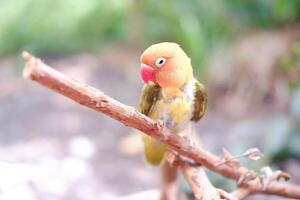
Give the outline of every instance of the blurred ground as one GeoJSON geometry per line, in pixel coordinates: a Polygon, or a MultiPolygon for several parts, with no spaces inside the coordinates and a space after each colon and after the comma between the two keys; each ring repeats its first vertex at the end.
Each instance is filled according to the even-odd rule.
{"type": "MultiPolygon", "coordinates": [[[[23,63],[19,57],[6,57],[0,59],[0,127],[0,177],[1,199],[73,199],[112,199],[133,193],[158,187],[158,169],[145,167],[137,140],[130,133],[134,131],[100,114],[76,104],[65,98],[21,77],[23,63]]],[[[244,163],[256,169],[273,161],[272,167],[284,169],[292,175],[295,182],[300,182],[299,140],[299,115],[291,112],[293,105],[299,106],[299,96],[289,92],[287,76],[279,76],[274,67],[279,57],[290,51],[292,41],[299,40],[299,26],[282,31],[272,31],[254,32],[237,41],[229,48],[219,48],[209,60],[206,84],[209,92],[209,109],[205,117],[196,127],[206,148],[215,153],[221,155],[221,148],[225,147],[236,156],[249,148],[258,145],[266,155],[260,163],[244,163]],[[281,155],[287,152],[291,154],[286,158],[281,155]]],[[[124,46],[115,46],[97,55],[85,53],[62,57],[43,57],[44,61],[63,73],[100,89],[117,100],[132,106],[136,106],[142,85],[139,75],[138,51],[131,50],[124,46]]],[[[215,184],[231,188],[232,184],[212,175],[215,184]]],[[[261,199],[267,199],[264,195],[261,199]]]]}

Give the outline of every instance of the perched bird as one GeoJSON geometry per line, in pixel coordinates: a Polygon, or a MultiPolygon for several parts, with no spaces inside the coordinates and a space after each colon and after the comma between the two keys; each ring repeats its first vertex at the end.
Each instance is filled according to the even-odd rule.
{"type": "MultiPolygon", "coordinates": [[[[185,53],[178,44],[165,42],[152,45],[144,51],[140,58],[141,66],[141,77],[145,84],[143,88],[139,103],[139,111],[155,120],[161,120],[167,128],[175,134],[180,134],[190,125],[191,121],[197,121],[204,115],[207,101],[207,95],[205,87],[194,78],[193,71],[190,58],[185,53]]],[[[166,150],[166,146],[158,141],[143,133],[144,150],[145,158],[148,163],[152,165],[158,165],[161,161],[166,150]]]]}

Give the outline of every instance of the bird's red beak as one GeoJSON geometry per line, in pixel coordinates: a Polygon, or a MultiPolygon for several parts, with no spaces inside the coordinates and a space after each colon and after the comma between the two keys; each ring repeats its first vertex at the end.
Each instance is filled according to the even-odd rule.
{"type": "Polygon", "coordinates": [[[152,68],[145,64],[141,64],[141,71],[140,71],[142,79],[146,84],[150,81],[154,82],[155,77],[154,70],[152,68]]]}

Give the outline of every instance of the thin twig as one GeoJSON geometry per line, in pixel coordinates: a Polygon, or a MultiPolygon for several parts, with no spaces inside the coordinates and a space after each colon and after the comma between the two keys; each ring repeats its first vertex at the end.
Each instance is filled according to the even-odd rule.
{"type": "MultiPolygon", "coordinates": [[[[107,115],[127,126],[137,129],[154,138],[168,145],[170,149],[174,150],[180,154],[189,158],[209,169],[226,177],[237,180],[242,176],[249,171],[246,167],[241,167],[234,169],[227,165],[216,167],[216,166],[222,159],[198,147],[190,140],[186,137],[182,137],[171,133],[164,127],[162,123],[155,121],[140,113],[132,107],[125,105],[106,95],[102,92],[90,86],[83,84],[71,79],[57,71],[46,65],[39,59],[32,56],[28,52],[23,52],[23,58],[27,61],[23,73],[24,77],[35,81],[44,86],[69,98],[80,104],[107,115]]],[[[249,181],[241,185],[254,193],[261,193],[270,194],[300,199],[300,186],[274,182],[266,188],[261,184],[256,181],[249,181]]]]}

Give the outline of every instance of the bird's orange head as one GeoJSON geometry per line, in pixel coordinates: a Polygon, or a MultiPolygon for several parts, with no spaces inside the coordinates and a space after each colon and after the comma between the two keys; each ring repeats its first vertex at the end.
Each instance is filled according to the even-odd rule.
{"type": "Polygon", "coordinates": [[[179,88],[189,81],[193,76],[192,68],[190,59],[180,47],[177,43],[173,43],[164,42],[162,43],[155,44],[146,49],[141,56],[140,60],[141,64],[141,76],[144,82],[147,83],[151,81],[156,84],[163,88],[179,88]]]}

